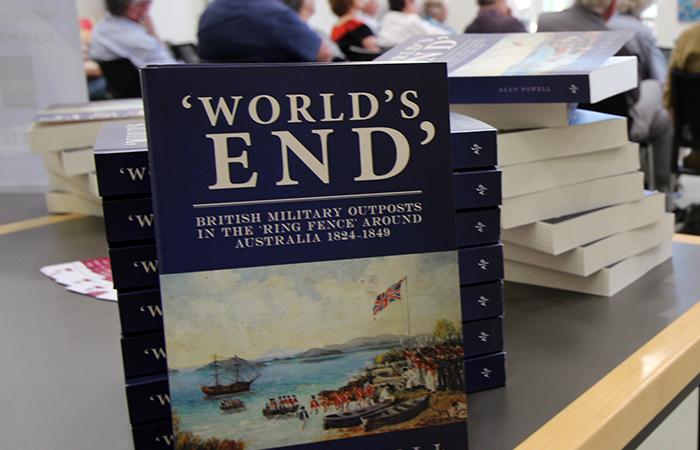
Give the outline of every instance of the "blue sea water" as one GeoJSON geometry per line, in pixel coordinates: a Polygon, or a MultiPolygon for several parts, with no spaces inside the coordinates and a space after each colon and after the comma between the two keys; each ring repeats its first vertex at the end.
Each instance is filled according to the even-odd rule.
{"type": "Polygon", "coordinates": [[[300,403],[309,410],[310,396],[324,390],[334,390],[343,386],[355,375],[362,375],[366,367],[373,364],[375,356],[385,353],[387,349],[375,349],[342,354],[338,358],[298,359],[272,362],[257,370],[262,374],[253,384],[250,391],[235,396],[245,403],[246,407],[243,411],[223,415],[219,409],[220,400],[205,400],[199,386],[212,379],[209,371],[182,371],[170,374],[170,386],[172,403],[181,420],[181,428],[205,438],[213,437],[244,440],[248,450],[284,446],[322,440],[326,432],[323,428],[322,411],[318,415],[311,413],[304,430],[301,421],[296,415],[266,419],[261,413],[268,398],[276,398],[282,395],[296,395],[300,403]]]}

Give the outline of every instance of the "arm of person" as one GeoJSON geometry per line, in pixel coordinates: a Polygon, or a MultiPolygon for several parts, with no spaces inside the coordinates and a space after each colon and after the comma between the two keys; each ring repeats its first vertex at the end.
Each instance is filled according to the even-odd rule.
{"type": "Polygon", "coordinates": [[[325,41],[321,40],[321,44],[317,53],[316,57],[316,61],[321,62],[328,62],[332,61],[334,55],[332,49],[325,41]]]}
{"type": "Polygon", "coordinates": [[[362,39],[362,45],[365,49],[379,53],[381,49],[377,43],[377,37],[373,35],[369,35],[362,39]]]}

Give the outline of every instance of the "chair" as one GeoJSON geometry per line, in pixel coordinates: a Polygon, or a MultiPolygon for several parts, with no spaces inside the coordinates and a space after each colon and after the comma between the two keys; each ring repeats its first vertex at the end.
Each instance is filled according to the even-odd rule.
{"type": "Polygon", "coordinates": [[[348,61],[371,61],[373,60],[382,54],[382,52],[377,52],[370,50],[364,48],[359,46],[352,45],[343,52],[347,58],[348,61]]]}
{"type": "Polygon", "coordinates": [[[198,55],[196,46],[192,43],[174,44],[167,42],[167,46],[175,58],[189,64],[193,64],[200,63],[201,61],[198,55]]]}
{"type": "Polygon", "coordinates": [[[100,67],[107,84],[107,91],[111,94],[111,98],[136,98],[141,97],[140,75],[138,69],[130,60],[125,58],[108,61],[96,61],[100,67]]]}
{"type": "Polygon", "coordinates": [[[695,151],[700,151],[700,74],[672,70],[671,75],[671,98],[673,107],[674,133],[674,146],[673,161],[675,172],[696,175],[700,175],[697,171],[678,168],[678,159],[680,148],[685,147],[691,148],[695,151]]]}

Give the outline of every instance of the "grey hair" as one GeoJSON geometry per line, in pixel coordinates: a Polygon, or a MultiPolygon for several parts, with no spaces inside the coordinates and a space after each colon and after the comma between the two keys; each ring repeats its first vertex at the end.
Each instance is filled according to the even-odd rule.
{"type": "Polygon", "coordinates": [[[613,0],[576,0],[576,4],[581,7],[587,10],[597,14],[602,15],[610,6],[613,0]]]}
{"type": "Polygon", "coordinates": [[[628,14],[636,17],[640,17],[643,12],[653,4],[656,0],[618,0],[617,11],[623,14],[628,14]]]}

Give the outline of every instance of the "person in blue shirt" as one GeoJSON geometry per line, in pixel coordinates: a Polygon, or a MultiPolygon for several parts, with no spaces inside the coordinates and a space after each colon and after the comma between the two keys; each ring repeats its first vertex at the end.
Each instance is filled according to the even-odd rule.
{"type": "Polygon", "coordinates": [[[106,0],[106,6],[109,14],[96,25],[93,31],[89,54],[90,59],[97,61],[112,61],[120,59],[128,59],[138,68],[151,64],[172,64],[177,62],[157,35],[149,14],[151,0],[106,0]]]}
{"type": "Polygon", "coordinates": [[[198,53],[203,60],[213,62],[285,62],[330,61],[333,55],[330,47],[305,23],[299,18],[298,14],[281,0],[213,0],[200,17],[198,29],[198,53]]]}

